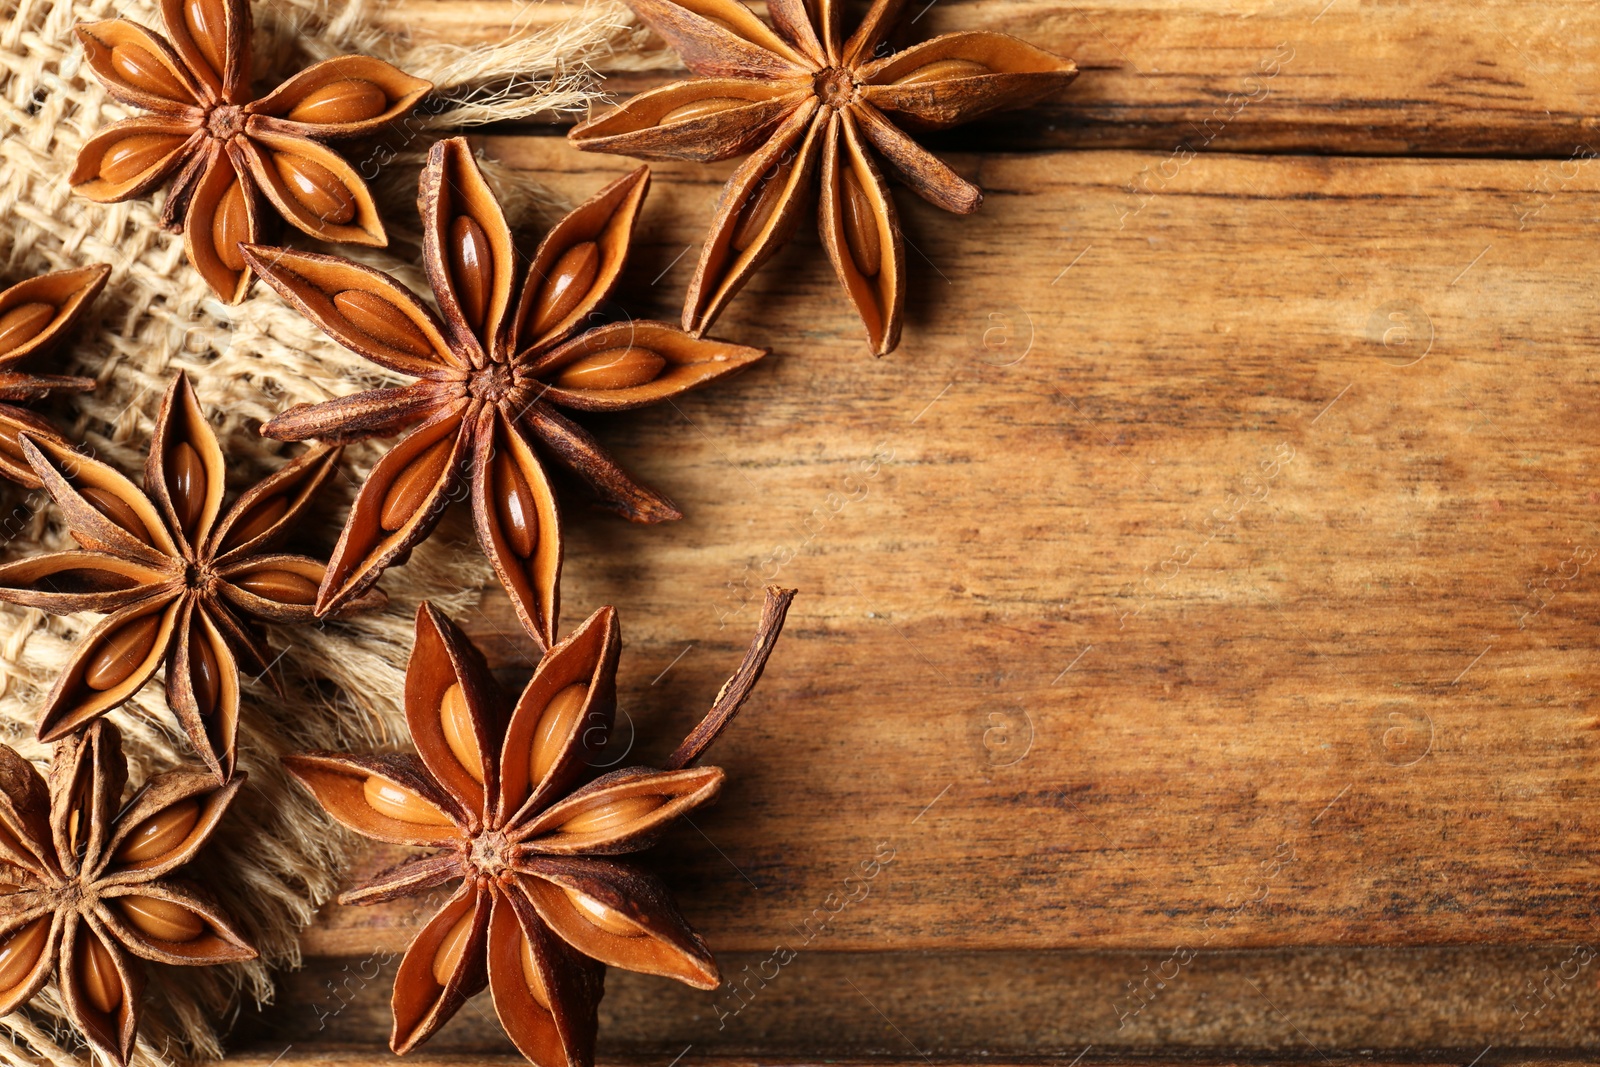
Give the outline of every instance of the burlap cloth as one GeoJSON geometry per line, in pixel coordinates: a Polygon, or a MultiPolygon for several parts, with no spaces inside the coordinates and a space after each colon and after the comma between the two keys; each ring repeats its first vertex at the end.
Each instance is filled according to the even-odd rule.
{"type": "MultiPolygon", "coordinates": [[[[114,267],[105,292],[50,371],[95,376],[97,392],[42,406],[72,436],[137,480],[159,399],[177,370],[188,372],[230,458],[230,489],[235,492],[282,461],[282,449],[255,433],[260,422],[296,402],[322,400],[383,382],[382,372],[332,343],[261,283],[239,307],[222,305],[183,257],[182,238],[161,232],[151,200],[100,206],[73,195],[64,180],[82,142],[95,131],[128,114],[86,73],[72,25],[122,15],[160,31],[161,19],[152,0],[0,0],[0,288],[47,271],[104,262],[114,267]]],[[[455,616],[469,613],[489,575],[464,516],[453,514],[407,564],[384,577],[389,609],[358,619],[270,633],[287,699],[276,699],[265,682],[247,684],[239,738],[239,766],[251,779],[204,862],[209,881],[261,949],[262,959],[249,965],[189,969],[151,965],[137,1062],[141,1067],[220,1054],[219,1033],[245,998],[263,1003],[273,996],[271,969],[298,964],[297,933],[334,891],[353,839],[336,832],[279,769],[277,755],[297,748],[366,748],[407,743],[399,702],[416,604],[428,598],[455,616]]],[[[438,86],[422,112],[424,129],[372,183],[391,236],[390,249],[361,255],[426,294],[417,260],[416,180],[427,145],[443,131],[587,105],[597,93],[587,65],[603,57],[624,67],[641,40],[621,5],[598,2],[573,19],[479,49],[416,44],[373,30],[363,2],[329,8],[311,0],[270,0],[254,4],[257,80],[268,88],[310,61],[353,51],[376,55],[438,86]]],[[[0,605],[0,738],[36,761],[48,759],[46,748],[34,741],[35,708],[95,615],[66,618],[0,605]]],[[[86,1050],[64,1018],[54,983],[29,1008],[0,1020],[0,1065],[88,1063],[86,1050]]],[[[111,718],[124,730],[133,783],[193,756],[171,719],[158,678],[111,718]]],[[[46,496],[0,486],[0,560],[65,547],[65,532],[46,496]]],[[[380,450],[362,445],[346,452],[346,472],[320,503],[321,552],[331,546],[356,483],[380,450]]],[[[548,221],[550,208],[537,188],[487,166],[515,222],[548,221]]]]}

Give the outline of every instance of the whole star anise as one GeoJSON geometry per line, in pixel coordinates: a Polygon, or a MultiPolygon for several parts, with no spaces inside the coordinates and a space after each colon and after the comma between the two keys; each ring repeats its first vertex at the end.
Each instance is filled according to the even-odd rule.
{"type": "Polygon", "coordinates": [[[39,711],[38,736],[42,741],[57,741],[130,699],[165,662],[167,702],[200,756],[224,779],[234,771],[241,668],[263,675],[272,662],[255,622],[313,622],[312,603],[326,565],[309,557],[269,552],[289,534],[314,493],[336,468],[338,448],[314,447],[247,491],[222,515],[225,459],[185,376],[179,374],[165,396],[146,460],[144,493],[115,469],[62,445],[24,435],[22,448],[32,469],[68,521],[72,536],[85,550],[40,555],[0,566],[0,599],[61,614],[92,610],[109,616],[82,639],[39,711]]]}
{"type": "Polygon", "coordinates": [[[199,966],[255,959],[257,952],[202,887],[165,876],[192,860],[212,834],[246,776],[222,785],[206,774],[177,770],[153,776],[125,806],[122,802],[128,772],[118,729],[101,721],[55,746],[48,785],[33,765],[9,747],[0,744],[0,1016],[28,1003],[55,974],[67,1015],[92,1045],[118,1064],[127,1064],[137,1033],[144,967],[130,956],[172,965],[199,966]]]}
{"type": "Polygon", "coordinates": [[[518,264],[510,229],[464,138],[435,143],[420,183],[424,265],[443,321],[393,278],[348,260],[282,249],[247,247],[244,254],[260,276],[336,341],[380,366],[418,381],[290,409],[263,426],[263,434],[286,441],[395,432],[409,422],[424,420],[375,466],[355,501],[316,601],[319,615],[359,594],[433,530],[462,480],[471,481],[472,511],[479,539],[529,634],[547,648],[555,638],[562,545],[557,510],[540,453],[546,453],[589,483],[605,506],[636,522],[658,522],[682,517],[670,501],[634,482],[589,434],[557,411],[557,407],[612,413],[658,402],[738,370],[764,355],[764,350],[693,338],[664,323],[638,320],[595,326],[596,312],[618,283],[649,177],[645,167],[613,183],[563,218],[541,242],[524,275],[518,264]]]}
{"type": "Polygon", "coordinates": [[[382,61],[365,56],[344,56],[315,63],[257,100],[252,95],[250,0],[162,0],[161,8],[170,41],[129,20],[115,19],[77,26],[89,68],[119,102],[156,114],[118,121],[93,136],[82,148],[68,180],[76,191],[98,202],[117,202],[146,195],[177,173],[162,210],[162,225],[184,234],[187,257],[219,297],[236,304],[249,288],[250,274],[237,245],[263,239],[262,194],[293,227],[322,240],[380,246],[388,243],[384,228],[362,176],[325,142],[370,135],[411,109],[433,86],[382,61]]]}
{"type": "Polygon", "coordinates": [[[40,485],[23,456],[18,435],[24,433],[65,444],[65,440],[50,421],[8,402],[41,399],[57,392],[86,392],[96,387],[94,378],[36,373],[18,368],[22,362],[51,352],[74,326],[103,287],[112,268],[102,264],[79,269],[59,271],[28,279],[0,292],[0,475],[33,489],[40,485]]]}
{"type": "Polygon", "coordinates": [[[983,194],[902,131],[941,130],[997,111],[1026,106],[1065,86],[1077,75],[1074,63],[1007,35],[990,32],[951,33],[887,56],[878,55],[906,0],[874,0],[855,33],[841,44],[840,0],[769,0],[770,26],[737,0],[628,0],[629,6],[701,76],[641,93],[620,107],[577,126],[568,135],[577,148],[654,159],[718,161],[751,152],[724,188],[683,307],[683,326],[698,333],[708,328],[755,270],[793,235],[814,188],[820,187],[818,231],[838,278],[862,319],[874,354],[884,355],[898,345],[904,296],[904,252],[892,197],[868,146],[921,197],[946,211],[975,212],[983,194]],[[821,182],[812,181],[820,160],[821,182]]]}
{"type": "Polygon", "coordinates": [[[342,904],[367,904],[406,896],[460,879],[460,887],[410,943],[395,978],[391,1047],[401,1055],[420,1045],[487,983],[503,1026],[522,1054],[541,1067],[586,1067],[592,1060],[604,964],[674,978],[704,990],[718,985],[717,966],[703,940],[689,927],[658,877],[609,857],[645,848],[674,820],[716,797],[725,774],[718,768],[692,767],[752,691],[778,638],[793,591],[769,589],[760,628],[740,667],[719,692],[711,710],[659,770],[635,766],[594,777],[590,768],[612,726],[620,636],[614,609],[604,607],[544,656],[514,707],[497,686],[482,657],[458,629],[428,604],[421,608],[406,683],[406,715],[419,755],[357,756],[321,753],[284,758],[285,764],[336,820],[370,838],[439,850],[408,860],[342,895],[342,904]]]}

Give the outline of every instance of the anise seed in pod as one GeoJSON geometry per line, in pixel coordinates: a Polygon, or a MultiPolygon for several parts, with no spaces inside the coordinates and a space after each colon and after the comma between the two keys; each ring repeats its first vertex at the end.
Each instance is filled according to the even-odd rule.
{"type": "Polygon", "coordinates": [[[666,360],[659,354],[638,345],[593,352],[565,367],[555,381],[559,387],[571,389],[616,390],[636,387],[654,381],[666,366],[666,360]]]}
{"type": "Polygon", "coordinates": [[[551,268],[535,306],[531,330],[535,336],[543,334],[569,315],[589,293],[599,272],[600,256],[598,245],[593,241],[582,241],[566,250],[551,268]]]}
{"type": "Polygon", "coordinates": [[[388,104],[388,99],[382,88],[369,80],[358,78],[346,78],[327,83],[307,96],[285,116],[292,121],[330,125],[370,120],[381,114],[388,104]]]}
{"type": "Polygon", "coordinates": [[[756,636],[703,719],[657,769],[641,766],[601,773],[589,765],[615,714],[621,635],[613,608],[601,608],[571,635],[545,652],[518,700],[506,700],[465,634],[429,603],[420,606],[405,688],[407,720],[418,754],[369,756],[315,753],[285,757],[282,762],[338,823],[387,842],[431,850],[352,888],[341,900],[366,904],[434,891],[449,881],[459,885],[410,943],[396,973],[391,1047],[398,1055],[413,1051],[450,1019],[470,994],[488,984],[499,1019],[518,1050],[539,1067],[590,1067],[606,965],[669,977],[704,990],[720,983],[716,964],[703,940],[691,929],[660,879],[638,864],[617,857],[647,849],[666,827],[716,798],[725,774],[696,764],[750,696],[778,639],[793,592],[769,587],[756,636]]]}
{"type": "Polygon", "coordinates": [[[481,331],[488,310],[494,270],[489,240],[481,224],[468,215],[459,215],[451,221],[449,236],[449,254],[450,272],[467,326],[474,331],[481,331]]]}
{"type": "Polygon", "coordinates": [[[0,745],[0,823],[14,827],[26,840],[16,854],[36,856],[43,862],[28,871],[0,857],[0,883],[26,883],[29,891],[8,900],[37,914],[0,941],[0,998],[17,1008],[33,998],[53,975],[62,984],[75,975],[76,988],[60,1001],[67,1017],[91,1047],[112,1063],[126,1067],[138,1036],[144,970],[148,965],[203,966],[254,960],[256,951],[209,894],[193,882],[168,878],[191,864],[214,832],[244,780],[242,775],[229,783],[191,769],[154,774],[128,799],[122,795],[128,773],[119,730],[107,721],[95,721],[54,746],[48,780],[11,748],[0,745]]]}

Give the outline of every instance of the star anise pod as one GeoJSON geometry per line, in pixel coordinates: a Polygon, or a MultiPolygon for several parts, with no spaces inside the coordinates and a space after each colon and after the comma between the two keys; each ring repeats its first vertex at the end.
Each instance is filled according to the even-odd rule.
{"type": "Polygon", "coordinates": [[[715,162],[751,152],[724,188],[683,308],[683,326],[698,333],[707,329],[757,268],[792,236],[815,187],[820,189],[818,225],[823,246],[845,291],[858,311],[875,354],[884,355],[898,345],[904,296],[904,252],[893,200],[869,146],[919,195],[939,208],[963,214],[977,210],[982,193],[903,132],[945,129],[992,113],[1029,105],[1069,84],[1077,74],[1074,63],[1007,35],[985,31],[947,34],[891,55],[878,55],[906,0],[875,0],[853,35],[841,44],[840,0],[770,0],[771,27],[737,0],[627,0],[631,8],[678,53],[697,78],[642,92],[621,107],[578,125],[568,135],[578,148],[647,158],[715,162]]]}
{"type": "Polygon", "coordinates": [[[234,770],[241,669],[264,675],[272,660],[255,622],[313,622],[312,604],[326,565],[312,558],[271,552],[293,528],[316,490],[335,470],[338,448],[313,448],[242,494],[223,515],[225,459],[185,376],[180,373],[165,396],[145,463],[145,492],[111,467],[51,441],[21,438],[26,460],[67,519],[72,536],[84,550],[40,555],[0,566],[0,599],[61,614],[92,610],[109,614],[79,644],[39,711],[38,736],[42,741],[58,741],[131,698],[165,661],[167,702],[195,748],[215,773],[225,778],[234,770]]]}
{"type": "Polygon", "coordinates": [[[343,56],[315,63],[256,100],[252,93],[250,0],[161,0],[168,39],[123,18],[77,26],[89,68],[117,101],[155,114],[118,121],[95,135],[82,147],[68,181],[78,192],[100,203],[142,197],[176,175],[160,215],[165,228],[184,234],[187,257],[219,297],[234,304],[243,299],[251,277],[237,245],[263,239],[263,195],[283,218],[308,235],[328,241],[384,246],[388,238],[361,174],[324,143],[369,135],[410,110],[433,86],[373,57],[343,56]]]}
{"type": "Polygon", "coordinates": [[[647,167],[614,182],[563,218],[543,239],[525,272],[520,270],[509,227],[464,138],[435,143],[420,183],[424,265],[441,314],[437,316],[393,278],[348,260],[282,249],[247,247],[244,254],[261,277],[339,343],[390,371],[418,378],[417,382],[290,409],[263,426],[262,433],[284,441],[392,433],[411,421],[424,420],[377,463],[355,501],[315,604],[320,615],[358,595],[433,530],[462,480],[471,482],[471,505],[478,536],[527,631],[545,648],[555,639],[562,546],[556,505],[542,460],[552,457],[590,484],[605,506],[634,521],[657,522],[682,517],[670,501],[634,482],[588,433],[556,410],[616,412],[658,402],[736,371],[764,355],[764,350],[694,338],[663,322],[635,321],[595,325],[596,312],[618,283],[648,182],[647,167]]]}
{"type": "Polygon", "coordinates": [[[222,785],[206,774],[179,770],[153,776],[124,806],[127,769],[118,729],[108,722],[98,722],[55,746],[48,784],[31,763],[7,746],[0,745],[0,1016],[28,1003],[55,974],[66,1012],[91,1045],[119,1064],[127,1064],[137,1033],[144,966],[131,956],[172,965],[200,966],[254,959],[257,953],[211,896],[198,886],[166,876],[193,859],[209,839],[246,776],[222,785]]]}
{"type": "Polygon", "coordinates": [[[722,769],[692,767],[753,690],[778,637],[793,591],[769,589],[757,637],[707,715],[665,762],[665,771],[633,766],[592,778],[591,763],[604,746],[614,716],[620,635],[614,609],[602,608],[544,657],[514,706],[498,688],[481,655],[452,623],[429,605],[421,607],[406,683],[406,715],[419,756],[312,754],[285,758],[285,764],[336,820],[368,838],[438,850],[406,861],[342,895],[341,904],[367,904],[407,896],[460,879],[461,886],[410,943],[395,978],[391,1048],[401,1055],[419,1046],[487,983],[503,1026],[522,1054],[541,1067],[578,1067],[592,1062],[604,964],[674,978],[704,990],[718,986],[717,966],[704,942],[687,924],[659,877],[610,857],[646,848],[671,822],[716,797],[724,776],[722,769]]]}
{"type": "Polygon", "coordinates": [[[65,444],[65,440],[49,421],[10,402],[41,399],[57,392],[83,392],[93,390],[97,384],[94,378],[36,373],[18,368],[21,362],[50,353],[73,328],[103,287],[111,268],[102,264],[79,269],[59,271],[29,279],[0,292],[0,475],[33,489],[40,486],[22,453],[18,436],[21,432],[65,444]]]}

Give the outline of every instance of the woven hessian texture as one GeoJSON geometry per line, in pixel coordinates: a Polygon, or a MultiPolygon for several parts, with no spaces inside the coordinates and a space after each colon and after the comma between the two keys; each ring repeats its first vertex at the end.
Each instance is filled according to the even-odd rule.
{"type": "MultiPolygon", "coordinates": [[[[222,305],[185,260],[181,237],[160,231],[156,213],[162,198],[99,206],[71,194],[65,179],[80,146],[94,131],[130,114],[86,74],[72,25],[122,15],[159,31],[163,26],[154,2],[0,0],[0,288],[47,271],[104,262],[114,267],[108,285],[77,334],[39,370],[94,376],[98,391],[38,406],[70,435],[138,481],[158,402],[176,371],[187,371],[229,457],[232,494],[281,462],[286,450],[258,436],[258,424],[295,402],[314,402],[387,382],[381,371],[331,342],[259,282],[239,307],[222,305]]],[[[286,698],[277,698],[265,680],[246,683],[238,745],[247,785],[205,857],[208,882],[263,951],[260,962],[220,968],[150,967],[137,1062],[141,1067],[220,1055],[220,1031],[242,1001],[269,1001],[272,968],[298,964],[296,934],[333,893],[353,840],[337,832],[280,769],[276,756],[300,748],[363,748],[406,743],[400,699],[416,604],[428,598],[456,617],[470,614],[489,575],[465,516],[452,512],[432,539],[382,581],[389,608],[349,621],[269,632],[286,698]]],[[[361,255],[426,294],[417,262],[416,180],[427,145],[445,130],[588,105],[594,97],[586,65],[639,42],[620,5],[596,5],[574,19],[485,48],[416,45],[372,30],[360,3],[332,10],[278,0],[254,5],[257,82],[268,88],[310,61],[355,51],[377,55],[439,87],[404,134],[390,139],[397,154],[372,184],[391,237],[389,249],[361,255]]],[[[36,709],[80,637],[100,616],[56,617],[0,604],[0,739],[42,764],[49,752],[34,740],[36,709]]],[[[54,983],[26,1009],[0,1020],[0,1065],[89,1063],[87,1048],[67,1024],[54,983]]],[[[159,675],[112,718],[124,731],[133,784],[176,763],[198,763],[168,711],[159,675]]],[[[8,485],[0,488],[0,560],[65,548],[67,536],[46,496],[8,485]]],[[[307,526],[321,526],[316,552],[330,548],[354,488],[381,450],[366,444],[352,448],[307,526]]],[[[513,216],[541,202],[540,194],[489,167],[513,216]]]]}

